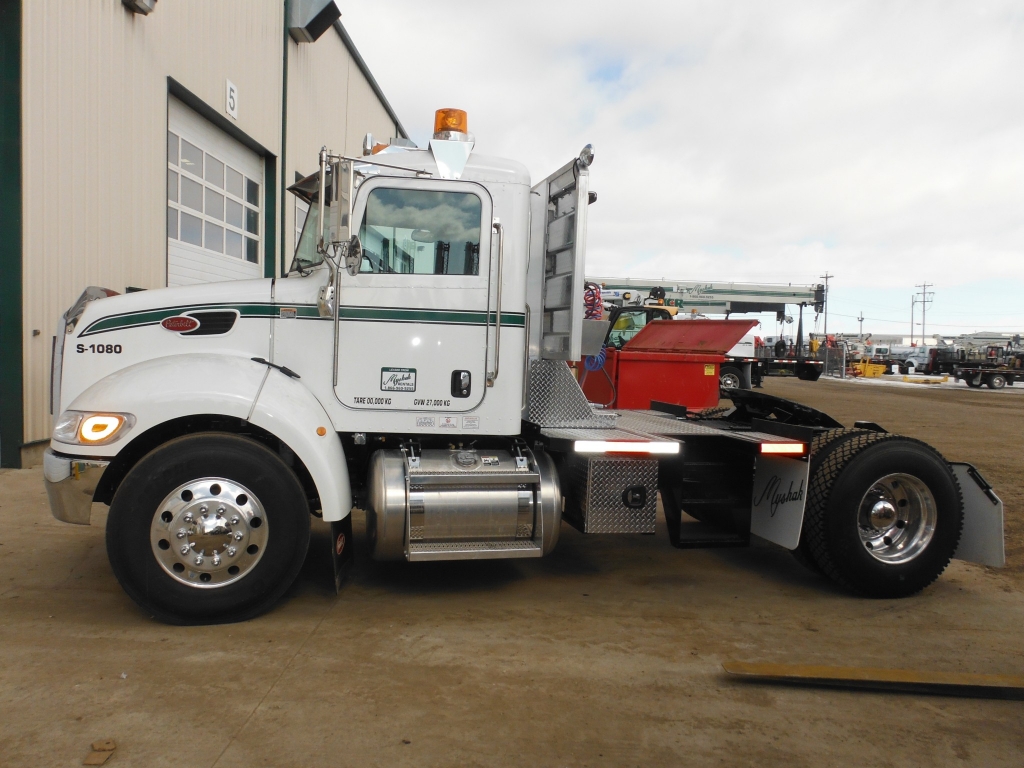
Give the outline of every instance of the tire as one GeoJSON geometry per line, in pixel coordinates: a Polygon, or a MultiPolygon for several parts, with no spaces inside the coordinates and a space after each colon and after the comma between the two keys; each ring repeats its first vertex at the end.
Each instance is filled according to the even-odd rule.
{"type": "MultiPolygon", "coordinates": [[[[869,434],[865,430],[849,428],[840,428],[818,433],[813,439],[809,448],[809,461],[814,462],[816,456],[837,440],[844,439],[857,434],[869,434]]],[[[807,542],[806,529],[805,525],[797,548],[791,551],[792,555],[799,563],[812,572],[825,577],[825,573],[815,560],[807,542]]]]}
{"type": "Polygon", "coordinates": [[[992,374],[986,378],[986,385],[992,389],[1001,389],[1005,387],[1007,382],[1006,377],[1001,374],[992,374]]]}
{"type": "Polygon", "coordinates": [[[964,380],[968,387],[973,388],[980,388],[982,385],[982,377],[980,373],[975,376],[966,378],[964,380]]]}
{"type": "Polygon", "coordinates": [[[720,387],[727,389],[739,389],[743,388],[743,378],[742,373],[739,369],[732,366],[723,366],[720,370],[720,387]]]}
{"type": "Polygon", "coordinates": [[[862,432],[835,439],[811,459],[809,487],[801,543],[823,573],[848,590],[873,598],[898,598],[915,594],[933,582],[945,569],[956,550],[963,527],[963,504],[959,484],[945,460],[934,449],[919,441],[896,435],[862,432]]]}
{"type": "Polygon", "coordinates": [[[162,621],[174,624],[230,623],[252,618],[271,608],[295,580],[304,562],[310,535],[309,505],[299,480],[274,452],[252,439],[224,433],[198,433],[167,442],[147,455],[125,476],[112,501],[105,531],[108,557],[118,582],[136,603],[162,621]]]}

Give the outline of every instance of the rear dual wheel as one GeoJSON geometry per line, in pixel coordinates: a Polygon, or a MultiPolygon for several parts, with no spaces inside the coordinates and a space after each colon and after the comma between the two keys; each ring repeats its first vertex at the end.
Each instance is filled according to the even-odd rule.
{"type": "Polygon", "coordinates": [[[720,370],[720,387],[727,389],[739,389],[743,387],[743,379],[741,370],[732,366],[723,366],[720,370]]]}
{"type": "Polygon", "coordinates": [[[106,531],[108,556],[116,577],[131,598],[160,620],[177,624],[222,623],[246,620],[267,611],[291,585],[303,564],[310,536],[309,510],[303,489],[294,473],[266,446],[241,436],[221,433],[204,433],[179,438],[154,450],[135,466],[120,485],[111,505],[106,531]]]}
{"type": "Polygon", "coordinates": [[[853,430],[835,430],[821,434],[812,445],[810,481],[800,546],[795,553],[798,559],[846,588],[869,597],[892,598],[908,596],[922,590],[943,572],[956,550],[964,523],[961,490],[948,464],[934,449],[916,440],[900,436],[853,430]]]}

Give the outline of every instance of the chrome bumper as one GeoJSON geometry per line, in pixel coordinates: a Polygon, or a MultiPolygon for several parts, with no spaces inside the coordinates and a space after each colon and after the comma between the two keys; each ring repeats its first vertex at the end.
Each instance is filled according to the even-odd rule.
{"type": "Polygon", "coordinates": [[[52,514],[58,520],[74,524],[89,525],[91,507],[95,491],[100,479],[110,462],[101,460],[69,458],[56,454],[48,447],[44,453],[43,472],[52,514]]]}

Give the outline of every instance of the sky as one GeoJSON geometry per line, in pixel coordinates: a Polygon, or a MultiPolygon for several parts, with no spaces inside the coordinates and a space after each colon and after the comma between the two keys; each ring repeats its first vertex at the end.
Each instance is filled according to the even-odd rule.
{"type": "MultiPolygon", "coordinates": [[[[1024,3],[998,0],[886,2],[805,1],[695,2],[425,2],[421,0],[337,0],[345,26],[408,132],[421,147],[429,140],[435,108],[465,108],[479,152],[517,159],[527,166],[535,183],[576,155],[586,142],[595,147],[590,186],[600,197],[588,213],[587,274],[603,276],[806,284],[830,279],[828,331],[856,332],[863,312],[865,333],[910,335],[911,297],[922,283],[934,284],[924,329],[930,335],[992,330],[1024,332],[1024,3]]],[[[765,315],[763,331],[770,335],[775,321],[765,315]]]]}

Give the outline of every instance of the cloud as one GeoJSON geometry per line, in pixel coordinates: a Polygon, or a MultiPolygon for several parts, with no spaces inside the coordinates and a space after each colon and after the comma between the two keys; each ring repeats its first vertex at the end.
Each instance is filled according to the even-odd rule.
{"type": "MultiPolygon", "coordinates": [[[[522,160],[537,181],[592,142],[597,153],[591,179],[600,201],[590,209],[589,273],[725,280],[814,282],[828,269],[838,291],[885,287],[905,292],[907,323],[912,286],[926,278],[948,296],[969,283],[1024,284],[1024,11],[1018,2],[758,2],[435,4],[378,1],[341,3],[344,23],[415,141],[426,144],[436,107],[466,108],[479,151],[522,160]]],[[[1024,307],[1006,320],[1024,327],[1024,307]]]]}

